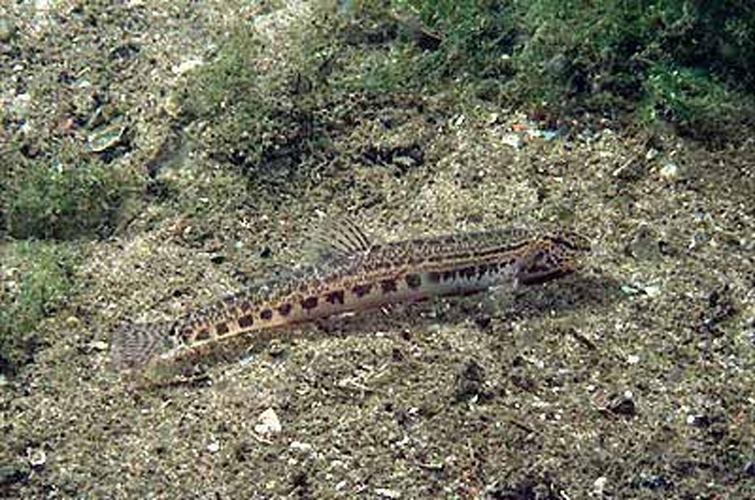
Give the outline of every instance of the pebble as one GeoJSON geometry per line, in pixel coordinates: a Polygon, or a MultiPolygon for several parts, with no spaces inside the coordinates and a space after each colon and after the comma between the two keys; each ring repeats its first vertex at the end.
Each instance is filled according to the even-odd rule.
{"type": "Polygon", "coordinates": [[[9,112],[16,117],[23,119],[29,116],[31,108],[32,99],[30,93],[22,93],[16,95],[13,99],[8,109],[9,112]]]}
{"type": "Polygon", "coordinates": [[[380,497],[392,499],[397,499],[401,498],[401,493],[395,490],[386,488],[375,488],[375,494],[380,497]]]}
{"type": "Polygon", "coordinates": [[[45,452],[41,449],[35,449],[29,451],[29,464],[33,467],[41,467],[45,465],[47,457],[45,452]]]}
{"type": "Polygon", "coordinates": [[[269,408],[259,415],[258,420],[259,423],[255,425],[254,429],[259,434],[265,435],[270,434],[278,434],[283,430],[279,418],[273,409],[269,408]]]}
{"type": "Polygon", "coordinates": [[[684,179],[685,177],[683,169],[676,163],[668,160],[665,160],[663,165],[659,171],[659,175],[661,179],[667,182],[671,183],[680,181],[684,179]]]}
{"type": "Polygon", "coordinates": [[[639,363],[640,361],[640,356],[638,355],[629,355],[627,358],[627,363],[631,365],[635,365],[639,363]]]}
{"type": "Polygon", "coordinates": [[[621,286],[620,288],[622,292],[629,296],[644,294],[650,298],[654,298],[660,296],[662,292],[661,286],[654,284],[630,283],[621,286]]]}
{"type": "Polygon", "coordinates": [[[190,58],[180,62],[178,65],[177,65],[172,68],[173,73],[180,76],[185,74],[205,64],[201,58],[190,58]]]}
{"type": "Polygon", "coordinates": [[[182,105],[181,100],[177,93],[171,93],[164,99],[162,107],[166,114],[172,118],[176,119],[180,117],[182,110],[182,105]]]}
{"type": "Polygon", "coordinates": [[[406,169],[414,167],[417,163],[415,159],[409,156],[396,156],[392,158],[392,163],[398,166],[406,169]]]}
{"type": "Polygon", "coordinates": [[[658,256],[658,239],[654,230],[645,222],[639,224],[628,247],[631,254],[635,258],[644,260],[654,258],[658,256]]]}
{"type": "Polygon", "coordinates": [[[643,289],[643,290],[648,297],[653,298],[660,296],[662,291],[660,286],[656,284],[647,284],[643,289]]]}
{"type": "Polygon", "coordinates": [[[90,348],[95,351],[107,351],[109,346],[107,342],[103,341],[94,341],[90,343],[90,348]]]}
{"type": "Polygon", "coordinates": [[[6,43],[10,41],[15,33],[15,27],[10,19],[4,16],[0,18],[0,43],[6,43]]]}
{"type": "Polygon", "coordinates": [[[601,496],[604,494],[605,490],[608,480],[604,475],[594,481],[593,486],[593,493],[597,496],[601,496]]]}
{"type": "Polygon", "coordinates": [[[219,442],[215,441],[211,443],[207,446],[207,448],[208,452],[213,453],[219,452],[220,446],[219,442]]]}
{"type": "Polygon", "coordinates": [[[289,446],[290,449],[296,451],[304,453],[309,453],[312,449],[312,445],[308,443],[305,443],[297,441],[293,441],[289,446]]]}
{"type": "Polygon", "coordinates": [[[521,139],[518,135],[513,133],[509,133],[502,136],[501,138],[501,142],[506,145],[511,147],[514,149],[519,149],[521,146],[521,139]]]}
{"type": "Polygon", "coordinates": [[[122,116],[118,116],[109,123],[96,129],[89,134],[87,138],[87,147],[90,152],[102,152],[118,144],[121,140],[125,131],[126,127],[125,121],[122,116]]]}

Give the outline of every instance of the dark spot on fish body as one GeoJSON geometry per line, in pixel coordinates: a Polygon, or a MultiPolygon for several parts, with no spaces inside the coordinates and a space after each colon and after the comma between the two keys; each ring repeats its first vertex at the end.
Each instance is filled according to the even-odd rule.
{"type": "Polygon", "coordinates": [[[272,319],[273,315],[273,311],[270,309],[265,309],[260,312],[260,318],[263,320],[268,321],[272,319]]]}
{"type": "Polygon", "coordinates": [[[416,289],[420,287],[422,283],[422,277],[418,274],[408,274],[405,278],[407,285],[410,289],[416,289]]]}
{"type": "Polygon", "coordinates": [[[317,307],[318,301],[318,297],[316,296],[310,296],[303,300],[301,303],[302,308],[306,310],[309,310],[314,308],[317,307]]]}
{"type": "Polygon", "coordinates": [[[428,278],[431,283],[439,283],[441,279],[441,276],[439,272],[432,271],[428,273],[428,278]]]}
{"type": "Polygon", "coordinates": [[[362,285],[357,285],[352,288],[352,292],[356,297],[360,298],[370,293],[372,286],[371,284],[360,284],[362,285]]]}
{"type": "Polygon", "coordinates": [[[470,279],[474,278],[477,273],[476,268],[474,267],[466,267],[468,268],[461,269],[458,273],[461,278],[470,279]]]}
{"type": "Polygon", "coordinates": [[[196,340],[199,341],[207,340],[211,338],[209,331],[207,328],[203,328],[198,332],[196,336],[196,340]]]}
{"type": "Polygon", "coordinates": [[[193,330],[189,328],[187,328],[180,331],[178,336],[180,341],[185,344],[189,342],[191,339],[191,335],[192,337],[193,330]]]}
{"type": "Polygon", "coordinates": [[[331,304],[344,304],[344,290],[339,290],[328,293],[326,297],[326,301],[331,304]]]}
{"type": "Polygon", "coordinates": [[[383,293],[387,293],[396,292],[397,290],[397,285],[396,280],[392,279],[381,280],[381,289],[383,293]]]}
{"type": "Polygon", "coordinates": [[[223,335],[228,333],[229,329],[228,325],[224,322],[220,323],[215,324],[215,329],[218,335],[223,335]]]}
{"type": "Polygon", "coordinates": [[[278,308],[278,312],[279,312],[281,316],[287,316],[291,313],[292,307],[293,306],[289,303],[282,303],[278,308]]]}
{"type": "Polygon", "coordinates": [[[253,320],[252,315],[247,315],[240,317],[238,320],[238,324],[241,329],[245,329],[251,327],[253,324],[253,320]]]}
{"type": "Polygon", "coordinates": [[[250,302],[245,300],[246,301],[242,301],[240,305],[240,308],[242,312],[249,312],[247,311],[251,310],[251,304],[250,302]]]}
{"type": "Polygon", "coordinates": [[[443,281],[447,281],[452,280],[456,278],[456,271],[452,270],[448,271],[443,272],[442,279],[443,281]]]}
{"type": "Polygon", "coordinates": [[[478,279],[483,277],[488,271],[488,266],[483,264],[477,267],[477,275],[478,279]]]}

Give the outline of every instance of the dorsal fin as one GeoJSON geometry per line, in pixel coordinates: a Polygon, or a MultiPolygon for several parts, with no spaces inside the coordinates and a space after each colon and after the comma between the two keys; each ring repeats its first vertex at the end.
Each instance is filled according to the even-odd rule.
{"type": "Polygon", "coordinates": [[[340,258],[368,252],[373,245],[372,241],[354,221],[346,217],[341,217],[322,222],[308,240],[308,248],[312,254],[319,258],[340,258]]]}

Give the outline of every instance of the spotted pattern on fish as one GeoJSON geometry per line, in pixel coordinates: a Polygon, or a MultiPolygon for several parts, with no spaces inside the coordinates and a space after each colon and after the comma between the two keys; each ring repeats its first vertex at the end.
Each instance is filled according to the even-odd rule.
{"type": "Polygon", "coordinates": [[[409,302],[437,296],[462,295],[477,292],[507,281],[523,285],[543,283],[571,273],[580,268],[580,260],[590,249],[588,239],[571,232],[537,233],[521,229],[504,229],[373,244],[355,225],[349,225],[334,237],[322,238],[337,243],[314,264],[280,274],[249,289],[200,309],[170,323],[125,326],[116,331],[112,340],[111,357],[116,366],[122,368],[140,367],[158,359],[168,359],[201,346],[251,332],[295,324],[346,312],[357,312],[396,302],[409,302]]]}

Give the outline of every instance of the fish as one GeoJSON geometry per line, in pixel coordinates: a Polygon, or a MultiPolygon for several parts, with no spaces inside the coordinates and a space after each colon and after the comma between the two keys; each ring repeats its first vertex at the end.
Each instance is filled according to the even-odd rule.
{"type": "Polygon", "coordinates": [[[407,303],[445,296],[474,294],[508,282],[514,287],[536,285],[557,279],[581,269],[583,258],[590,250],[590,241],[574,231],[538,232],[521,228],[503,228],[386,242],[374,242],[355,222],[341,221],[326,226],[311,237],[311,245],[317,256],[311,263],[287,270],[257,283],[247,289],[195,310],[173,321],[124,325],[115,331],[111,340],[111,362],[117,370],[139,369],[158,361],[174,359],[185,353],[238,336],[319,320],[332,316],[365,311],[396,303],[407,303]]]}

